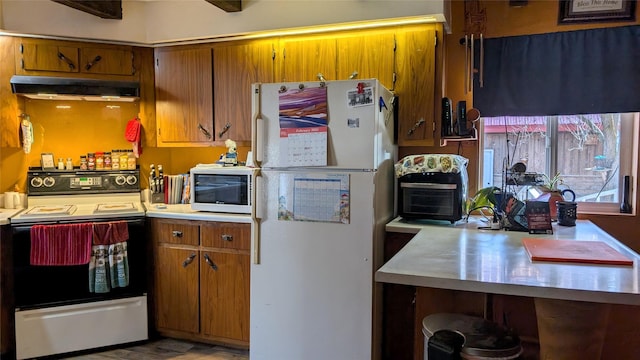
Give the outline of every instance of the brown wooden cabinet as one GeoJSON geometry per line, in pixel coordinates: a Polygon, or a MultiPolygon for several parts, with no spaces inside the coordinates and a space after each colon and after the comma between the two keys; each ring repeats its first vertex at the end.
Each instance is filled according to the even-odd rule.
{"type": "Polygon", "coordinates": [[[396,33],[397,44],[396,53],[396,75],[395,92],[399,98],[398,131],[398,146],[432,146],[436,144],[436,132],[440,111],[440,100],[442,96],[443,50],[443,32],[441,24],[426,24],[413,26],[399,27],[396,33]]]}
{"type": "Polygon", "coordinates": [[[337,38],[337,80],[346,80],[351,78],[360,79],[377,78],[383,86],[391,90],[394,88],[394,77],[395,41],[394,30],[378,30],[360,31],[355,35],[351,34],[337,38]]]}
{"type": "Polygon", "coordinates": [[[102,44],[27,38],[22,38],[15,42],[17,47],[16,56],[16,73],[24,75],[43,75],[60,76],[64,74],[92,75],[105,76],[118,76],[133,77],[136,73],[132,47],[125,45],[102,44]]]}
{"type": "Polygon", "coordinates": [[[274,66],[275,50],[273,40],[263,40],[261,41],[225,43],[216,45],[213,49],[214,123],[215,135],[217,140],[223,141],[227,139],[231,139],[237,142],[251,142],[252,101],[251,84],[258,82],[268,83],[274,81],[274,66]]]}
{"type": "Polygon", "coordinates": [[[282,38],[280,42],[281,54],[281,70],[280,77],[281,81],[286,82],[319,81],[323,77],[327,80],[336,80],[336,39],[327,35],[304,36],[299,36],[282,38]]]}
{"type": "Polygon", "coordinates": [[[151,230],[154,246],[154,257],[155,271],[154,292],[155,323],[158,333],[172,337],[208,341],[243,347],[249,347],[249,303],[250,241],[251,225],[243,223],[213,222],[165,219],[151,219],[151,230]]]}
{"type": "Polygon", "coordinates": [[[17,148],[21,146],[20,139],[20,113],[18,96],[13,95],[9,84],[11,78],[14,74],[15,70],[14,61],[14,38],[9,36],[0,36],[0,82],[4,85],[0,87],[0,148],[9,147],[17,148]]]}
{"type": "Polygon", "coordinates": [[[194,46],[180,46],[155,49],[155,83],[157,147],[209,146],[214,146],[215,136],[213,125],[213,92],[212,69],[212,51],[209,46],[198,45],[194,46]]]}

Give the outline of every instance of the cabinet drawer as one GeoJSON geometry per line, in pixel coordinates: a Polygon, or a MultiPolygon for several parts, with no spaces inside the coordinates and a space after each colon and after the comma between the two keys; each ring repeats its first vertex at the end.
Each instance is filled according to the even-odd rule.
{"type": "Polygon", "coordinates": [[[174,221],[176,220],[169,221],[154,219],[152,222],[152,235],[155,242],[162,243],[169,243],[186,245],[197,246],[199,245],[199,225],[184,221],[174,221]]]}
{"type": "Polygon", "coordinates": [[[216,223],[212,223],[201,226],[201,236],[202,246],[206,247],[245,250],[249,250],[250,248],[251,225],[244,223],[235,223],[220,222],[216,223]]]}

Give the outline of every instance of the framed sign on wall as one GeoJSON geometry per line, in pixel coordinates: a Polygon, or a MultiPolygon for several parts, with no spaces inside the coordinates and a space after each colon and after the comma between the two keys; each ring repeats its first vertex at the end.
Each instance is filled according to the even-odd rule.
{"type": "Polygon", "coordinates": [[[558,24],[566,24],[596,22],[627,21],[635,21],[635,16],[636,0],[559,0],[559,9],[558,24]]]}

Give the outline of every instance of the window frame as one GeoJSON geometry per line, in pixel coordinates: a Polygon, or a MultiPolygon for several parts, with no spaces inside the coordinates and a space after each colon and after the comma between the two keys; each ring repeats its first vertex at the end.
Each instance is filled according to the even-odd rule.
{"type": "MultiPolygon", "coordinates": [[[[640,113],[621,113],[620,126],[621,126],[620,133],[625,134],[631,132],[632,136],[624,137],[620,138],[620,160],[618,189],[621,189],[619,195],[622,200],[623,179],[625,175],[631,175],[631,184],[630,188],[629,199],[632,209],[631,213],[627,214],[620,213],[620,204],[609,202],[578,202],[577,212],[583,214],[622,215],[636,215],[636,208],[637,190],[635,186],[638,170],[640,135],[640,113]],[[621,149],[632,149],[632,151],[624,151],[621,149]]],[[[547,147],[546,156],[546,170],[547,174],[556,174],[557,164],[557,154],[558,148],[556,143],[556,146],[547,147]]],[[[478,149],[480,154],[484,152],[485,135],[484,130],[484,117],[479,123],[478,149]]],[[[479,163],[477,177],[478,184],[483,184],[484,157],[479,155],[479,163]]],[[[557,123],[552,126],[547,125],[552,137],[558,139],[557,123]]]]}

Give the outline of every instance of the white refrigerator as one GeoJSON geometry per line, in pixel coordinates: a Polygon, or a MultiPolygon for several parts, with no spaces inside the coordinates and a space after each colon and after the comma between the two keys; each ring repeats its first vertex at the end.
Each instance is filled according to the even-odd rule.
{"type": "Polygon", "coordinates": [[[317,360],[335,359],[348,360],[375,359],[379,357],[381,328],[381,286],[374,283],[374,273],[382,265],[384,226],[394,216],[394,181],[393,166],[397,156],[394,138],[394,95],[374,79],[322,82],[253,84],[254,134],[252,151],[260,171],[255,188],[256,223],[254,234],[250,297],[250,356],[252,360],[317,360]]]}

